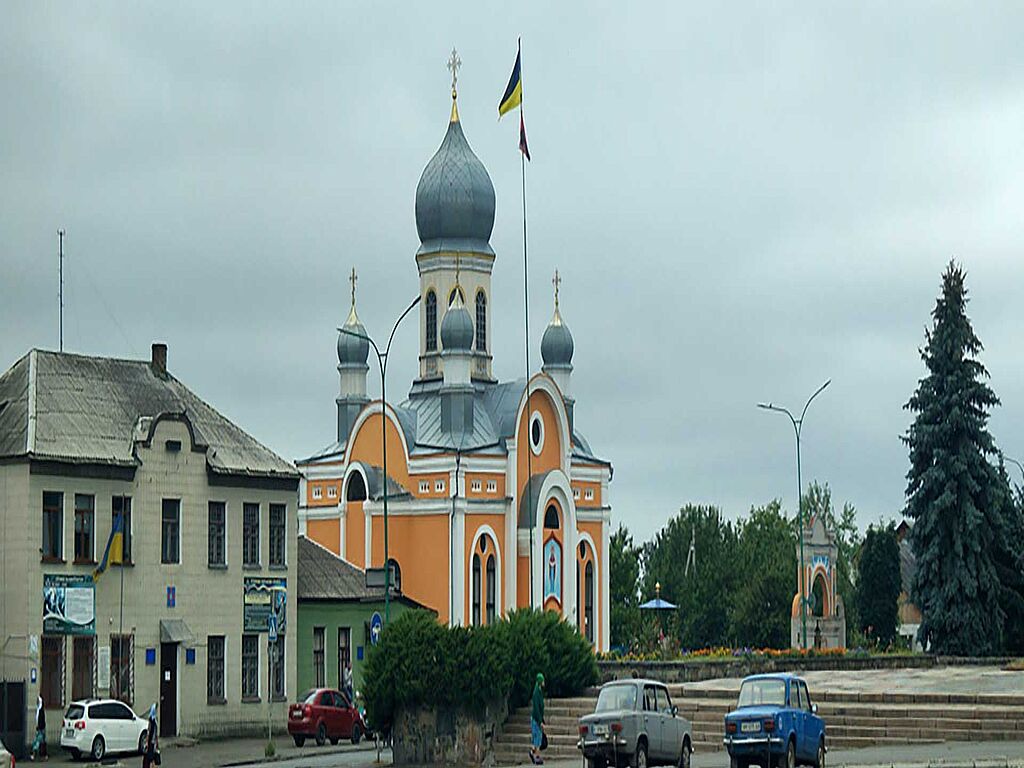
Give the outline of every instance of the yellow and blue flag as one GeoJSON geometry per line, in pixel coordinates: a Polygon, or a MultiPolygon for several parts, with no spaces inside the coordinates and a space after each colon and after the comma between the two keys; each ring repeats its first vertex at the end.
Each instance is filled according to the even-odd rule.
{"type": "Polygon", "coordinates": [[[514,67],[504,94],[498,106],[499,118],[521,104],[522,100],[521,63],[520,59],[521,55],[521,50],[517,50],[517,55],[514,67]]]}
{"type": "Polygon", "coordinates": [[[123,565],[124,535],[124,516],[122,512],[114,515],[111,532],[101,562],[93,574],[94,581],[107,570],[108,566],[114,564],[123,565]]]}

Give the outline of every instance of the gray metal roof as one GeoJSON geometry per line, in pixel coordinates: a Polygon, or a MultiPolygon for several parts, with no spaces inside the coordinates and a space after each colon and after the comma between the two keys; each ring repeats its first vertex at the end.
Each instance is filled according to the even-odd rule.
{"type": "Polygon", "coordinates": [[[297,470],[207,404],[171,375],[156,375],[148,361],[118,359],[33,350],[0,376],[0,402],[7,402],[0,410],[0,457],[26,456],[72,463],[93,463],[136,466],[135,441],[143,439],[156,418],[167,416],[187,418],[197,444],[207,447],[207,464],[213,472],[269,477],[297,478],[297,470]]]}
{"type": "Polygon", "coordinates": [[[450,250],[476,252],[494,255],[489,240],[493,227],[495,212],[495,196],[493,184],[484,166],[469,146],[455,110],[440,147],[425,168],[418,184],[415,201],[415,212],[417,229],[421,243],[420,254],[450,250]]]}
{"type": "MultiPolygon", "coordinates": [[[[297,596],[299,600],[321,600],[362,601],[383,600],[384,588],[367,588],[365,572],[361,569],[336,555],[318,543],[300,535],[298,539],[297,560],[297,596]]],[[[391,597],[414,607],[425,607],[410,598],[397,594],[393,587],[391,597]]]]}

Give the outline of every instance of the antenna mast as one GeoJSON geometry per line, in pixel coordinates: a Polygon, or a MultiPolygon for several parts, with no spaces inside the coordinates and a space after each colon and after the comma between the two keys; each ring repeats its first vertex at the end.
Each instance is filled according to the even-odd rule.
{"type": "Polygon", "coordinates": [[[58,230],[59,244],[59,339],[59,350],[63,352],[63,310],[64,306],[63,297],[63,261],[64,257],[63,246],[63,241],[65,233],[63,229],[58,230]]]}

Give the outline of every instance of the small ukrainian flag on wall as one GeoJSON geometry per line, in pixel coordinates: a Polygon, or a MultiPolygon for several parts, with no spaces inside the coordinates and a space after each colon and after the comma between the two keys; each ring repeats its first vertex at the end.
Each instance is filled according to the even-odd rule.
{"type": "Polygon", "coordinates": [[[111,532],[101,562],[93,574],[94,581],[113,564],[121,565],[123,561],[124,535],[124,515],[120,513],[114,516],[111,532]]]}

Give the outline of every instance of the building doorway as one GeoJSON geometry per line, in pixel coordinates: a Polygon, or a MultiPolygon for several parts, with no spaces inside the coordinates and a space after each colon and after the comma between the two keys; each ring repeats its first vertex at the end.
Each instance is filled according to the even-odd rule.
{"type": "Polygon", "coordinates": [[[160,687],[160,715],[159,733],[160,737],[172,737],[176,735],[177,727],[177,679],[178,643],[161,643],[161,659],[160,666],[161,670],[160,687]]]}

